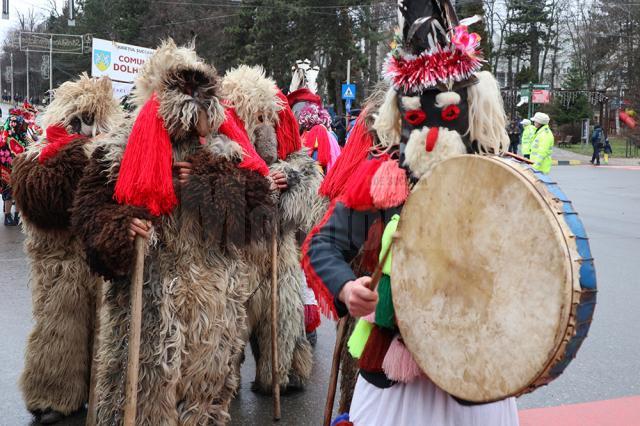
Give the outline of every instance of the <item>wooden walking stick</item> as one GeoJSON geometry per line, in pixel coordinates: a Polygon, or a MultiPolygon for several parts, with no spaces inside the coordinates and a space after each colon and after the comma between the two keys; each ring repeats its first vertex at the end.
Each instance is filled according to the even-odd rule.
{"type": "Polygon", "coordinates": [[[271,309],[271,344],[272,366],[272,387],[274,407],[274,420],[280,420],[281,415],[280,398],[280,388],[278,376],[278,329],[277,325],[278,317],[278,283],[277,260],[278,251],[277,242],[277,225],[276,223],[272,240],[271,252],[272,258],[272,271],[271,300],[272,304],[271,309]]]}
{"type": "Polygon", "coordinates": [[[143,286],[145,239],[136,235],[135,242],[135,260],[130,291],[131,315],[129,328],[128,355],[128,361],[125,394],[124,421],[124,426],[135,426],[136,418],[137,399],[139,364],[141,332],[142,308],[142,294],[143,286]]]}
{"type": "MultiPolygon", "coordinates": [[[[334,348],[330,378],[324,414],[323,426],[330,426],[331,422],[337,386],[340,361],[340,357],[344,346],[346,342],[346,338],[347,322],[348,316],[345,316],[339,320],[336,335],[336,340],[334,348]]],[[[391,244],[385,252],[372,277],[370,288],[374,292],[379,281],[382,276],[382,270],[391,250],[391,244]]]]}
{"type": "Polygon", "coordinates": [[[96,395],[97,377],[96,379],[97,369],[97,365],[96,360],[99,346],[100,320],[100,314],[102,306],[103,286],[103,282],[100,278],[96,283],[95,294],[95,315],[93,341],[92,352],[91,365],[90,380],[89,397],[86,421],[86,426],[95,426],[96,422],[96,412],[97,408],[96,395]]]}

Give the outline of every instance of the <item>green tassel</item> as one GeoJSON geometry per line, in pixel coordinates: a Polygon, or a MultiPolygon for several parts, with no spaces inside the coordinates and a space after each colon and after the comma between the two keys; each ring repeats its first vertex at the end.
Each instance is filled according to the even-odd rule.
{"type": "Polygon", "coordinates": [[[362,319],[358,319],[353,331],[347,343],[348,348],[350,353],[353,358],[358,359],[360,358],[373,328],[373,324],[370,323],[362,319]]]}
{"type": "Polygon", "coordinates": [[[395,325],[394,319],[395,315],[392,299],[390,277],[385,274],[381,278],[377,288],[379,299],[376,307],[375,316],[375,322],[378,326],[390,329],[394,329],[395,325]]]}

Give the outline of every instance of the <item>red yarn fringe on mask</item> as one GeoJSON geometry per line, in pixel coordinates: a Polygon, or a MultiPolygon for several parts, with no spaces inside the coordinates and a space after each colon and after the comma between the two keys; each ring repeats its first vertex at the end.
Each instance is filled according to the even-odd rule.
{"type": "Polygon", "coordinates": [[[307,284],[313,291],[321,311],[325,316],[331,319],[336,320],[338,316],[334,303],[334,297],[325,285],[312,266],[309,255],[310,244],[312,239],[322,228],[329,220],[335,208],[336,203],[334,200],[330,205],[327,211],[320,222],[314,226],[307,236],[302,246],[302,258],[301,265],[306,276],[307,284]]]}
{"type": "Polygon", "coordinates": [[[303,134],[302,138],[303,144],[308,150],[310,156],[316,148],[316,144],[318,154],[317,159],[318,163],[324,168],[328,166],[331,160],[331,150],[329,137],[327,129],[321,125],[317,125],[303,134]]]}
{"type": "Polygon", "coordinates": [[[134,124],[125,149],[116,185],[114,198],[120,203],[147,208],[151,214],[157,216],[170,213],[178,203],[174,190],[172,178],[172,150],[170,137],[159,114],[159,104],[156,93],[143,106],[134,124]]]}
{"type": "Polygon", "coordinates": [[[373,177],[370,190],[374,206],[380,209],[387,209],[401,205],[405,202],[409,194],[409,190],[408,181],[406,173],[399,165],[397,161],[393,160],[388,160],[381,165],[373,177]]]}
{"type": "Polygon", "coordinates": [[[348,207],[355,210],[363,211],[375,208],[371,192],[371,186],[374,175],[381,166],[388,158],[388,155],[384,157],[376,158],[362,162],[349,178],[351,185],[339,199],[348,207]]]}
{"type": "Polygon", "coordinates": [[[69,134],[63,126],[57,124],[49,126],[46,130],[46,136],[47,144],[41,151],[38,158],[39,164],[44,164],[48,159],[52,158],[65,146],[69,143],[77,139],[83,138],[83,136],[78,134],[69,134]]]}
{"type": "Polygon", "coordinates": [[[291,154],[301,149],[302,146],[299,131],[299,124],[289,105],[287,98],[279,89],[278,92],[278,97],[283,108],[278,113],[279,122],[276,127],[276,136],[278,143],[278,156],[280,160],[284,160],[291,154]]]}
{"type": "Polygon", "coordinates": [[[369,152],[373,144],[373,138],[367,127],[365,122],[366,110],[360,114],[343,150],[333,166],[327,174],[320,188],[319,193],[324,196],[328,197],[332,200],[341,195],[344,191],[346,186],[355,182],[351,177],[362,161],[366,160],[369,152]]]}
{"type": "Polygon", "coordinates": [[[225,107],[225,120],[219,128],[219,133],[223,134],[241,146],[243,153],[243,159],[239,165],[239,167],[257,172],[264,176],[269,175],[269,168],[265,162],[256,151],[247,134],[244,122],[237,114],[234,108],[229,107],[225,107]]]}
{"type": "Polygon", "coordinates": [[[383,372],[383,362],[388,351],[395,333],[393,330],[386,329],[378,326],[374,326],[368,339],[362,354],[359,360],[359,368],[367,372],[374,373],[379,373],[383,372]]]}

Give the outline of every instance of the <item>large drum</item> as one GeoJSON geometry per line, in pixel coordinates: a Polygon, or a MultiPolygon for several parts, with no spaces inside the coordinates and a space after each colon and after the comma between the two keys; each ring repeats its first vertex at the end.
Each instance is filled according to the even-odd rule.
{"type": "Polygon", "coordinates": [[[559,376],[575,356],[589,329],[596,302],[596,276],[585,230],[570,201],[551,179],[516,161],[490,156],[466,155],[449,159],[438,165],[428,177],[420,180],[404,206],[392,255],[392,291],[398,327],[406,345],[425,374],[439,387],[458,398],[475,402],[490,402],[530,392],[559,376]]]}

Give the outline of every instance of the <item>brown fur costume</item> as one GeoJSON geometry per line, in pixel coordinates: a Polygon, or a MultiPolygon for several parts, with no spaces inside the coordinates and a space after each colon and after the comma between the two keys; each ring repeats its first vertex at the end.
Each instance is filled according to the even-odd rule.
{"type": "Polygon", "coordinates": [[[16,159],[13,172],[14,196],[23,218],[23,229],[26,235],[25,248],[31,263],[31,276],[32,302],[35,325],[29,337],[26,350],[25,366],[20,383],[27,408],[36,414],[51,409],[66,415],[82,408],[88,397],[95,309],[95,290],[99,277],[90,273],[78,239],[70,230],[70,212],[76,187],[84,171],[96,142],[85,137],[109,130],[121,119],[121,112],[112,94],[111,82],[107,79],[94,80],[82,75],[78,80],[64,83],[55,92],[55,98],[46,111],[43,121],[44,126],[59,124],[65,127],[72,133],[81,133],[85,136],[66,145],[53,157],[40,164],[38,157],[46,142],[32,145],[27,152],[16,159]]]}
{"type": "MultiPolygon", "coordinates": [[[[228,72],[222,82],[223,98],[235,108],[258,152],[269,165],[271,171],[281,171],[287,178],[289,188],[282,192],[279,199],[278,254],[278,338],[278,376],[281,387],[304,385],[311,373],[312,353],[304,331],[304,304],[301,290],[306,286],[299,260],[300,254],[295,235],[299,229],[307,233],[322,213],[325,205],[317,194],[322,178],[313,160],[302,150],[292,153],[284,160],[277,160],[276,151],[277,142],[274,128],[278,123],[278,111],[287,106],[277,97],[278,89],[273,79],[265,77],[264,72],[260,67],[241,66],[228,72]]],[[[270,297],[271,281],[271,250],[269,242],[252,245],[246,252],[246,258],[249,268],[249,279],[252,295],[247,305],[249,334],[257,367],[254,388],[265,393],[271,392],[272,373],[271,362],[271,333],[270,329],[271,309],[270,297]]]]}
{"type": "MultiPolygon", "coordinates": [[[[217,129],[225,114],[217,98],[217,73],[196,55],[192,47],[177,47],[171,40],[162,44],[145,65],[136,83],[134,100],[139,108],[155,92],[160,102],[160,114],[170,135],[174,161],[191,161],[193,175],[183,187],[174,178],[174,187],[180,204],[170,213],[154,219],[154,233],[148,247],[145,261],[137,425],[191,425],[224,424],[229,421],[228,407],[240,381],[235,366],[242,350],[246,319],[245,304],[248,294],[246,268],[238,246],[261,235],[262,219],[273,214],[274,204],[267,179],[255,172],[237,168],[240,152],[237,145],[224,137],[210,137],[203,146],[194,131],[199,111],[204,106],[213,129],[217,129]]],[[[92,268],[112,280],[106,286],[98,361],[97,422],[102,425],[121,424],[123,413],[130,303],[129,290],[133,244],[127,237],[127,228],[133,217],[150,218],[144,209],[117,204],[112,198],[132,122],[109,135],[94,155],[79,188],[73,212],[74,225],[82,237],[92,268]]]]}

